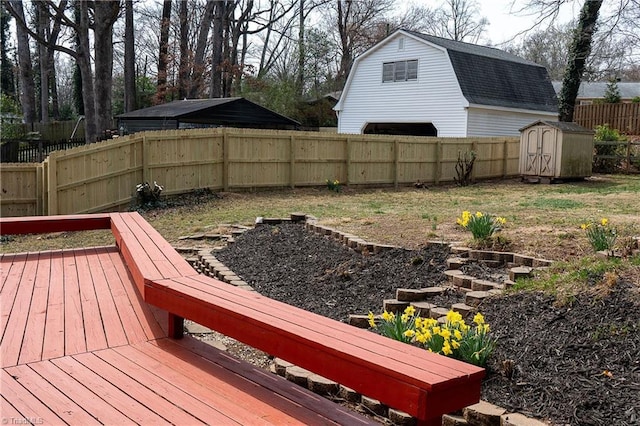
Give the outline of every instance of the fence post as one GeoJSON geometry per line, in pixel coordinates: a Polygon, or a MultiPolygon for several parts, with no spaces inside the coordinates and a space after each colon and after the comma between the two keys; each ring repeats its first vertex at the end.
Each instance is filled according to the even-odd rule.
{"type": "Polygon", "coordinates": [[[394,150],[394,189],[398,189],[398,176],[399,170],[398,172],[399,164],[399,143],[397,139],[394,139],[394,146],[393,144],[394,150]]]}
{"type": "Polygon", "coordinates": [[[54,215],[58,214],[57,201],[57,166],[56,153],[54,153],[48,157],[49,161],[48,174],[48,211],[48,215],[54,215]]]}
{"type": "Polygon", "coordinates": [[[346,138],[346,151],[345,155],[346,161],[346,178],[345,185],[348,185],[350,182],[351,157],[351,138],[347,137],[346,138]]]}
{"type": "Polygon", "coordinates": [[[503,142],[503,168],[502,179],[506,178],[508,170],[507,171],[508,163],[508,141],[505,139],[503,142]]]}
{"type": "MultiPolygon", "coordinates": [[[[472,143],[472,150],[475,154],[476,158],[476,162],[478,159],[478,153],[477,148],[478,144],[477,140],[473,140],[472,143]]],[[[472,167],[471,172],[471,177],[470,175],[471,182],[474,182],[475,181],[476,173],[476,168],[474,167],[472,167]]]]}
{"type": "Polygon", "coordinates": [[[223,190],[228,192],[229,186],[229,156],[228,137],[226,128],[222,128],[223,144],[222,142],[223,158],[223,190]]]}
{"type": "Polygon", "coordinates": [[[290,136],[290,142],[289,146],[290,154],[290,187],[291,189],[295,188],[295,139],[293,133],[290,136]]]}
{"type": "Polygon", "coordinates": [[[436,163],[434,169],[435,173],[434,178],[434,184],[439,185],[442,174],[442,161],[443,151],[442,142],[439,138],[436,142],[436,148],[435,159],[436,163]]]}
{"type": "Polygon", "coordinates": [[[36,204],[35,215],[44,215],[43,208],[43,176],[42,178],[43,170],[43,164],[42,162],[36,166],[36,204]]]}
{"type": "Polygon", "coordinates": [[[627,140],[626,151],[626,172],[628,173],[630,172],[631,154],[631,140],[629,139],[627,140]]]}
{"type": "Polygon", "coordinates": [[[143,147],[142,152],[142,163],[143,181],[142,183],[150,181],[149,158],[149,150],[146,132],[143,132],[142,137],[142,143],[143,147]]]}

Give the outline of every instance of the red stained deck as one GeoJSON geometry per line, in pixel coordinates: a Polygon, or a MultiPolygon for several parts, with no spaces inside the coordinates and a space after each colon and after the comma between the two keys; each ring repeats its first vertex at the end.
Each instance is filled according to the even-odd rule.
{"type": "MultiPolygon", "coordinates": [[[[3,424],[144,424],[366,424],[370,421],[279,377],[234,358],[223,352],[190,338],[177,341],[169,338],[157,318],[166,324],[166,314],[150,307],[140,296],[142,271],[129,270],[117,246],[17,254],[3,254],[0,258],[0,363],[2,367],[0,409],[3,424]]],[[[171,261],[174,251],[149,241],[144,250],[159,263],[158,278],[168,277],[177,272],[171,261]]],[[[24,225],[33,232],[59,231],[57,221],[24,225]]],[[[118,215],[91,216],[92,230],[107,227],[118,215]]],[[[133,251],[144,248],[128,247],[127,256],[137,256],[133,251]]],[[[22,231],[14,221],[11,229],[22,231]]]]}

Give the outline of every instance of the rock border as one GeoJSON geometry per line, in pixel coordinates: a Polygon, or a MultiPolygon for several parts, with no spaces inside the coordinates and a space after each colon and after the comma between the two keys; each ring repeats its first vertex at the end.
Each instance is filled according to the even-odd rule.
{"type": "MultiPolygon", "coordinates": [[[[427,241],[428,245],[447,245],[453,254],[447,261],[448,268],[445,272],[450,286],[465,292],[465,303],[452,304],[451,308],[465,316],[474,313],[477,307],[485,298],[501,294],[505,288],[512,286],[518,278],[531,276],[534,270],[549,267],[553,261],[509,252],[480,250],[459,246],[460,242],[427,241]],[[509,279],[499,283],[479,279],[462,273],[459,269],[470,262],[477,262],[496,267],[506,265],[509,269],[509,279]]],[[[416,425],[416,419],[408,414],[388,407],[376,400],[356,392],[351,389],[276,357],[270,367],[270,371],[328,398],[358,404],[369,414],[382,417],[397,425],[416,425]]],[[[467,407],[460,412],[443,415],[442,426],[481,426],[488,425],[511,426],[547,426],[548,424],[536,419],[529,418],[520,413],[509,413],[504,409],[482,400],[477,404],[467,407]]],[[[317,218],[303,213],[291,213],[290,218],[256,218],[255,226],[274,225],[285,223],[303,223],[307,230],[331,238],[360,253],[374,255],[393,248],[405,249],[397,246],[369,242],[357,236],[318,223],[317,218]]],[[[208,249],[177,248],[197,272],[220,280],[248,291],[256,291],[213,255],[224,247],[206,248],[208,249]]],[[[395,299],[384,300],[383,309],[390,311],[401,311],[411,304],[422,315],[444,321],[449,308],[439,307],[428,302],[429,297],[444,292],[446,287],[430,287],[422,289],[397,289],[395,299]]],[[[252,228],[244,226],[234,227],[232,235],[196,236],[182,237],[179,239],[216,239],[232,245],[235,237],[252,228]]],[[[368,317],[364,315],[350,315],[349,324],[362,328],[368,328],[368,317]]]]}

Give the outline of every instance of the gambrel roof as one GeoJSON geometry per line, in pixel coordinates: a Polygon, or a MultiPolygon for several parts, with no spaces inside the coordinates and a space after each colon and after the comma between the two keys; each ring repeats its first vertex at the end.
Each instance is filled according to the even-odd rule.
{"type": "Polygon", "coordinates": [[[545,67],[495,48],[461,42],[407,30],[398,30],[355,60],[362,59],[379,46],[400,34],[408,36],[446,51],[463,95],[470,106],[486,106],[502,108],[509,108],[557,113],[557,98],[551,81],[545,67]]]}

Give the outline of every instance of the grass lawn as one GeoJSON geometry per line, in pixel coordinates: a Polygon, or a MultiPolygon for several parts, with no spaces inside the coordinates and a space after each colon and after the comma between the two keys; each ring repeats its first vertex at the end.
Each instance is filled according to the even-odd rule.
{"type": "MultiPolygon", "coordinates": [[[[555,260],[572,260],[592,252],[580,227],[582,223],[606,217],[621,235],[640,235],[640,175],[597,175],[587,180],[549,185],[521,183],[518,179],[481,182],[467,187],[441,186],[419,189],[410,187],[369,189],[361,188],[345,188],[338,193],[322,188],[285,189],[250,193],[223,193],[218,197],[194,197],[180,205],[146,211],[142,214],[167,240],[176,245],[193,245],[192,241],[180,241],[181,236],[212,232],[222,223],[252,225],[257,217],[286,217],[293,212],[303,212],[317,217],[322,223],[376,242],[414,248],[429,240],[468,241],[471,235],[454,224],[463,210],[480,211],[504,217],[508,220],[501,234],[510,242],[510,250],[555,260]]],[[[1,252],[14,252],[89,245],[110,244],[113,240],[108,232],[95,232],[75,234],[67,233],[33,237],[16,237],[0,246],[1,252]]]]}

